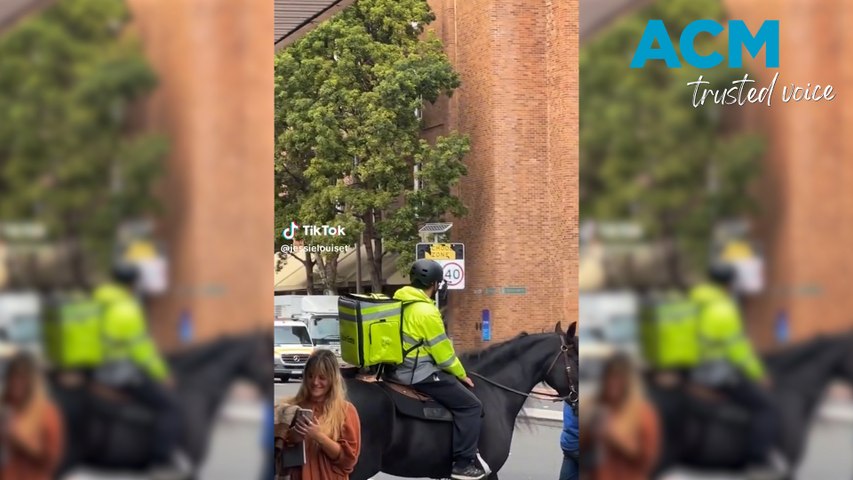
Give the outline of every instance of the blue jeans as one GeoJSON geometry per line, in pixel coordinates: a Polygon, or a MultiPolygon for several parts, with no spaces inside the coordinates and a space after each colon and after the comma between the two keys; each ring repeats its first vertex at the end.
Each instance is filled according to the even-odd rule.
{"type": "Polygon", "coordinates": [[[560,473],[559,480],[578,480],[578,474],[579,472],[577,459],[573,458],[569,456],[564,453],[563,458],[562,465],[560,473]]]}

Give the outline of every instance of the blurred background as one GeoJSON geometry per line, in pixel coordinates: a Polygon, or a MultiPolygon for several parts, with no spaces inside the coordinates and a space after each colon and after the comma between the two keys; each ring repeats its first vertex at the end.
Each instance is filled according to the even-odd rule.
{"type": "MultiPolygon", "coordinates": [[[[827,339],[843,339],[853,328],[853,296],[849,295],[851,266],[851,186],[849,102],[842,93],[833,102],[724,107],[713,105],[691,107],[692,88],[685,85],[703,75],[715,88],[724,88],[747,73],[763,88],[780,72],[779,88],[790,83],[831,85],[841,93],[850,87],[850,67],[841,61],[853,48],[849,28],[853,5],[834,1],[646,0],[605,1],[581,1],[580,128],[580,320],[582,395],[594,400],[606,360],[615,352],[625,352],[645,374],[658,369],[654,340],[663,328],[649,311],[704,281],[708,264],[726,262],[738,273],[733,297],[742,315],[749,343],[761,354],[773,356],[768,365],[774,376],[771,394],[778,401],[795,385],[816,390],[799,408],[783,408],[783,415],[801,420],[795,435],[786,423],[788,440],[802,445],[796,478],[850,479],[853,466],[848,454],[853,446],[853,405],[846,368],[819,374],[812,366],[827,339]],[[741,19],[755,32],[765,19],[780,19],[781,68],[764,70],[763,52],[743,70],[726,67],[700,71],[686,64],[680,69],[669,69],[659,61],[637,70],[628,66],[649,19],[663,19],[678,50],[678,38],[688,22],[707,18],[718,20],[741,19]],[[819,383],[804,382],[809,372],[819,383]],[[776,372],[774,367],[785,360],[786,367],[776,372]],[[788,352],[802,352],[793,360],[788,352]]],[[[699,36],[697,52],[725,51],[726,32],[715,38],[699,36]]],[[[706,468],[672,474],[705,479],[722,469],[711,460],[706,468]]],[[[724,478],[740,478],[730,471],[724,478]]]]}
{"type": "MultiPolygon", "coordinates": [[[[0,200],[0,350],[5,360],[23,350],[37,357],[52,393],[63,388],[56,375],[72,369],[67,363],[74,336],[89,328],[70,312],[110,280],[110,272],[116,264],[133,265],[139,275],[133,291],[157,350],[167,358],[175,385],[172,390],[184,408],[200,410],[185,431],[202,479],[258,478],[264,451],[261,424],[271,398],[271,311],[269,288],[270,233],[273,227],[272,192],[273,111],[272,107],[272,1],[46,0],[6,0],[0,3],[0,200]],[[270,337],[261,348],[255,340],[270,337]]],[[[127,417],[106,423],[124,428],[115,441],[128,447],[149,437],[127,417]]],[[[102,472],[103,478],[117,478],[132,465],[104,449],[100,459],[113,465],[102,472]]],[[[15,462],[8,438],[0,434],[0,466],[15,462]]],[[[85,464],[99,462],[97,451],[79,465],[77,479],[94,475],[85,464]]],[[[70,432],[65,445],[90,442],[89,434],[70,432]]],[[[68,399],[56,394],[55,403],[68,417],[68,399]]],[[[305,10],[296,25],[316,13],[305,10]]]]}

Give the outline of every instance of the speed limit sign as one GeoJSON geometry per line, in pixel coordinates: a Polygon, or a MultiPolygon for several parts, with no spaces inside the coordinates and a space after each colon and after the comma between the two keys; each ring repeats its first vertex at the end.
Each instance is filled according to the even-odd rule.
{"type": "Polygon", "coordinates": [[[416,259],[430,259],[435,261],[442,266],[444,274],[444,279],[449,290],[463,290],[465,286],[464,251],[464,245],[460,243],[418,243],[416,249],[416,259]]]}
{"type": "Polygon", "coordinates": [[[444,275],[444,279],[447,285],[448,290],[460,290],[464,289],[465,281],[464,260],[437,260],[438,263],[442,264],[444,275]]]}

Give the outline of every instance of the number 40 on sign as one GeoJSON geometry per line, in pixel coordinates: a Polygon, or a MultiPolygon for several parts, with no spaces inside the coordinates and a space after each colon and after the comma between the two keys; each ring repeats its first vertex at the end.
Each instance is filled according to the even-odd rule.
{"type": "Polygon", "coordinates": [[[416,249],[416,259],[430,259],[435,261],[443,267],[445,281],[449,290],[464,290],[465,282],[464,253],[464,245],[460,243],[419,243],[416,249]]]}

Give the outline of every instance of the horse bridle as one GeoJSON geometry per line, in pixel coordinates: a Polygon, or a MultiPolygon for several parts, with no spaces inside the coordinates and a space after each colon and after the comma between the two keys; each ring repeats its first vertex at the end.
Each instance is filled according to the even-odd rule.
{"type": "MultiPolygon", "coordinates": [[[[547,393],[536,394],[544,396],[550,397],[552,402],[567,401],[577,416],[579,395],[577,390],[571,380],[571,363],[568,358],[569,346],[566,342],[564,335],[560,334],[561,348],[554,358],[545,374],[545,378],[550,374],[560,357],[564,358],[565,366],[565,370],[570,390],[568,395],[563,396],[547,393]]],[[[532,396],[532,393],[526,393],[501,384],[489,378],[472,371],[471,375],[475,376],[501,389],[529,398],[532,396]]]]}

